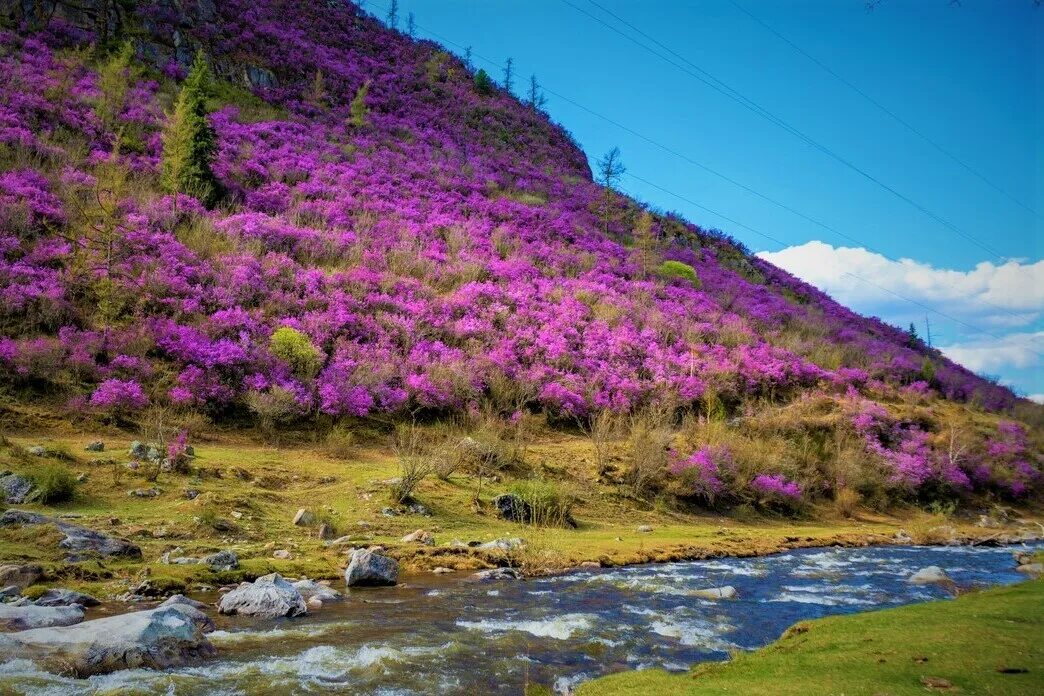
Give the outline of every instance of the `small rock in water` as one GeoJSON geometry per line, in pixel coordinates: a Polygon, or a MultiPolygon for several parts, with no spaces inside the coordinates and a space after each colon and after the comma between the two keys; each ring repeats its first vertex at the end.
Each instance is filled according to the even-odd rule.
{"type": "Polygon", "coordinates": [[[314,514],[305,508],[300,508],[294,516],[292,523],[296,526],[306,526],[313,523],[315,519],[314,514]]]}
{"type": "Polygon", "coordinates": [[[709,600],[732,599],[738,596],[737,590],[733,586],[727,585],[726,586],[702,589],[696,590],[691,593],[694,596],[709,600]]]}
{"type": "Polygon", "coordinates": [[[15,585],[10,585],[0,589],[0,602],[5,602],[18,599],[21,595],[21,589],[15,585]]]}
{"type": "Polygon", "coordinates": [[[434,535],[427,531],[422,529],[419,529],[401,538],[401,543],[416,543],[424,545],[435,546],[435,539],[434,535]]]}
{"type": "Polygon", "coordinates": [[[307,606],[312,609],[321,609],[323,605],[323,602],[318,596],[314,596],[309,598],[306,602],[307,606]]]}
{"type": "Polygon", "coordinates": [[[165,607],[175,605],[186,605],[201,611],[205,609],[207,605],[201,602],[189,598],[182,594],[175,594],[168,598],[158,606],[161,607],[165,607]]]}
{"type": "Polygon", "coordinates": [[[637,532],[642,533],[650,533],[654,531],[653,527],[648,525],[641,525],[637,528],[637,532]]]}
{"type": "Polygon", "coordinates": [[[951,580],[939,566],[928,566],[917,571],[906,580],[911,584],[923,585],[947,582],[951,580]]]}
{"type": "Polygon", "coordinates": [[[219,602],[219,611],[223,614],[234,614],[255,616],[263,618],[290,617],[306,614],[308,609],[299,591],[276,572],[259,578],[252,583],[244,582],[223,596],[219,602]]]}
{"type": "Polygon", "coordinates": [[[209,566],[216,571],[236,570],[239,566],[238,556],[233,552],[229,550],[223,550],[209,555],[201,559],[203,563],[209,566]]]}
{"type": "Polygon", "coordinates": [[[440,566],[433,569],[431,573],[438,574],[446,574],[454,572],[452,569],[445,567],[440,566]]]}
{"type": "Polygon", "coordinates": [[[96,440],[89,443],[85,446],[85,451],[94,452],[100,452],[104,451],[104,442],[96,440]]]}
{"type": "Polygon", "coordinates": [[[521,580],[523,576],[520,572],[513,568],[499,568],[489,569],[476,572],[470,577],[474,581],[483,582],[505,580],[521,580]]]}
{"type": "Polygon", "coordinates": [[[293,585],[301,594],[306,600],[317,599],[323,602],[330,602],[343,599],[343,595],[339,592],[323,584],[307,579],[303,579],[293,583],[293,585]]]}
{"type": "Polygon", "coordinates": [[[398,562],[394,559],[370,549],[356,549],[352,554],[350,562],[345,572],[345,580],[348,587],[395,585],[397,581],[399,569],[398,562]]]}
{"type": "Polygon", "coordinates": [[[38,606],[61,606],[80,605],[86,607],[98,606],[101,602],[92,596],[64,588],[51,588],[45,592],[35,600],[34,604],[38,606]]]}
{"type": "Polygon", "coordinates": [[[84,615],[84,608],[78,605],[64,606],[38,606],[31,604],[16,605],[12,604],[0,604],[0,631],[19,631],[58,626],[68,626],[83,621],[84,615]]]}

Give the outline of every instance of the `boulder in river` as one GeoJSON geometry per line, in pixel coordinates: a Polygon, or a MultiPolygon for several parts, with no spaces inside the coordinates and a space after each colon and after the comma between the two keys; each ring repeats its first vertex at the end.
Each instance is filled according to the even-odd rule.
{"type": "Polygon", "coordinates": [[[163,601],[158,607],[164,607],[176,605],[182,605],[189,606],[200,611],[203,611],[208,606],[201,602],[189,598],[182,594],[175,594],[163,601]]]}
{"type": "Polygon", "coordinates": [[[317,599],[324,603],[343,599],[344,596],[339,592],[328,586],[306,578],[293,583],[293,585],[307,601],[317,599]]]}
{"type": "Polygon", "coordinates": [[[35,600],[34,604],[38,606],[45,606],[49,607],[60,606],[80,605],[84,607],[90,607],[97,606],[101,603],[96,598],[87,594],[63,588],[51,588],[46,591],[39,597],[35,600]]]}
{"type": "Polygon", "coordinates": [[[25,502],[34,488],[33,482],[29,478],[8,472],[0,477],[0,502],[5,502],[9,504],[21,504],[25,502]]]}
{"type": "Polygon", "coordinates": [[[399,569],[398,562],[394,559],[369,549],[356,549],[352,554],[350,562],[345,572],[345,580],[348,587],[369,586],[379,586],[396,585],[399,569]]]}
{"type": "Polygon", "coordinates": [[[31,604],[18,605],[12,604],[0,604],[0,630],[7,631],[21,631],[38,628],[58,626],[68,626],[83,621],[84,615],[84,608],[78,605],[66,606],[38,606],[31,604]]]}
{"type": "Polygon", "coordinates": [[[196,609],[181,604],[87,621],[73,626],[41,628],[0,636],[0,653],[27,658],[52,670],[82,677],[135,668],[163,669],[185,665],[198,659],[215,655],[215,650],[206,638],[202,627],[209,619],[196,609]]]}
{"type": "Polygon", "coordinates": [[[471,576],[471,580],[481,582],[485,582],[505,580],[521,580],[523,577],[521,573],[513,568],[501,567],[476,572],[471,576]]]}
{"type": "Polygon", "coordinates": [[[263,618],[290,617],[306,614],[307,608],[304,599],[297,589],[276,572],[259,578],[252,583],[245,582],[223,596],[218,605],[220,613],[224,614],[257,616],[263,618]]]}
{"type": "Polygon", "coordinates": [[[23,526],[34,525],[53,524],[65,537],[57,546],[72,552],[66,560],[73,562],[83,560],[84,554],[93,554],[112,557],[123,557],[140,559],[142,555],[140,547],[128,541],[58,519],[39,514],[11,508],[0,515],[0,527],[19,525],[23,526]]]}
{"type": "Polygon", "coordinates": [[[736,588],[730,585],[725,586],[701,589],[696,590],[691,593],[693,596],[710,600],[733,599],[738,596],[736,588]]]}
{"type": "Polygon", "coordinates": [[[941,568],[937,566],[928,566],[917,571],[906,580],[909,584],[924,585],[950,582],[951,580],[941,568]]]}
{"type": "Polygon", "coordinates": [[[6,587],[10,585],[16,586],[21,590],[35,583],[44,576],[44,571],[41,565],[35,564],[30,564],[16,565],[12,564],[0,566],[0,586],[6,587]]]}
{"type": "Polygon", "coordinates": [[[201,561],[213,570],[218,571],[225,571],[237,569],[239,565],[238,557],[235,553],[229,550],[223,550],[204,557],[201,561]]]}

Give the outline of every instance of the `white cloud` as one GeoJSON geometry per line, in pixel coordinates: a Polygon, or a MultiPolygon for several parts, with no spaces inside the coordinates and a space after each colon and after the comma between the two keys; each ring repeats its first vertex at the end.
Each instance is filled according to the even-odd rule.
{"type": "Polygon", "coordinates": [[[1039,393],[1037,394],[1032,394],[1027,397],[1030,400],[1036,403],[1044,405],[1044,393],[1039,393]]]}
{"type": "Polygon", "coordinates": [[[938,347],[946,356],[972,370],[978,373],[991,372],[1003,369],[1023,369],[1033,367],[1040,364],[1044,331],[1011,333],[996,339],[992,338],[938,347]]]}
{"type": "Polygon", "coordinates": [[[897,296],[908,298],[968,322],[991,328],[1025,327],[1044,315],[1044,260],[1031,263],[1011,261],[999,266],[989,262],[980,262],[970,272],[939,268],[911,259],[893,260],[863,248],[835,247],[820,241],[811,241],[802,245],[789,247],[776,252],[759,252],[759,256],[827,292],[840,302],[861,311],[877,314],[891,321],[908,321],[923,317],[925,310],[897,296]]]}

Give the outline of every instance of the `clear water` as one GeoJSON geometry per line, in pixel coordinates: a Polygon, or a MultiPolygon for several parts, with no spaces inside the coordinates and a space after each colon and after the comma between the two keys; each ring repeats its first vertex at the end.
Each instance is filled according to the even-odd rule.
{"type": "Polygon", "coordinates": [[[217,633],[211,635],[219,656],[203,665],[164,672],[133,670],[81,681],[45,674],[23,659],[0,664],[0,693],[205,695],[330,693],[373,694],[520,694],[525,683],[543,684],[563,693],[580,681],[614,671],[655,667],[685,671],[693,662],[725,659],[728,650],[756,648],[772,641],[795,621],[948,597],[942,588],[909,585],[904,579],[922,566],[939,565],[963,588],[1007,584],[1026,579],[1014,570],[1012,548],[938,547],[867,547],[799,550],[760,558],[730,559],[587,571],[521,582],[473,584],[454,577],[415,577],[401,587],[351,592],[343,603],[329,605],[305,618],[261,622],[221,616],[217,633]],[[734,600],[708,601],[692,596],[692,590],[732,584],[740,595],[734,600]]]}

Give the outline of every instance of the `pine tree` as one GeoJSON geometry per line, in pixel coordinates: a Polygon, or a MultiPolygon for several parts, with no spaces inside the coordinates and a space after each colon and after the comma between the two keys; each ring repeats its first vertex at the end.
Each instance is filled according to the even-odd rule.
{"type": "Polygon", "coordinates": [[[513,59],[509,57],[506,61],[503,69],[504,77],[504,87],[506,91],[511,92],[513,87],[513,81],[514,77],[513,68],[513,59]]]}
{"type": "Polygon", "coordinates": [[[602,215],[605,234],[608,235],[611,212],[611,206],[613,193],[626,169],[622,161],[619,147],[614,147],[598,160],[598,182],[603,185],[604,189],[602,205],[602,215]]]}
{"type": "Polygon", "coordinates": [[[531,75],[528,99],[528,104],[534,109],[539,111],[545,106],[547,101],[540,88],[539,84],[535,75],[531,75]]]}
{"type": "Polygon", "coordinates": [[[357,91],[350,104],[350,124],[356,128],[363,128],[369,125],[369,110],[366,101],[371,82],[368,79],[357,91]]]}
{"type": "Polygon", "coordinates": [[[396,30],[398,22],[398,0],[391,0],[387,16],[388,25],[392,28],[396,30]]]}
{"type": "Polygon", "coordinates": [[[474,84],[477,92],[483,96],[487,96],[493,93],[494,86],[492,80],[488,74],[484,69],[479,69],[474,78],[474,84]]]}
{"type": "Polygon", "coordinates": [[[206,101],[211,89],[212,77],[204,54],[201,50],[197,55],[179,94],[173,112],[168,118],[163,135],[163,148],[161,170],[161,184],[167,191],[194,196],[208,206],[216,200],[220,192],[220,186],[212,170],[212,165],[216,152],[216,136],[207,119],[206,110],[206,101]]]}
{"type": "Polygon", "coordinates": [[[305,101],[318,109],[325,109],[327,105],[327,99],[328,95],[325,85],[325,79],[321,69],[317,69],[312,81],[304,94],[305,101]]]}
{"type": "Polygon", "coordinates": [[[415,36],[416,28],[414,12],[409,12],[407,19],[407,33],[411,38],[415,36]]]}

